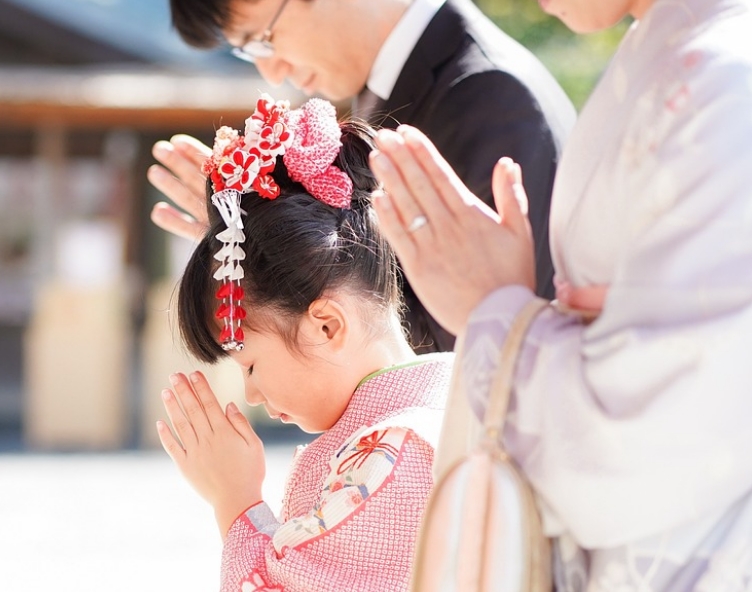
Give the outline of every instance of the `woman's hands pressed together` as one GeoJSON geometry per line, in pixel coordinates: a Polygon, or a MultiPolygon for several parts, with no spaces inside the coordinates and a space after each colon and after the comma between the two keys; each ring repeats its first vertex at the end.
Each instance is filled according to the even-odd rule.
{"type": "Polygon", "coordinates": [[[157,421],[157,428],[160,440],[165,450],[197,492],[213,506],[218,524],[223,538],[237,517],[250,507],[262,501],[262,485],[265,474],[265,461],[263,444],[247,420],[234,403],[230,403],[224,413],[205,377],[199,371],[190,374],[190,382],[184,374],[175,374],[170,377],[173,389],[165,389],[161,394],[174,434],[165,422],[157,421]]]}
{"type": "Polygon", "coordinates": [[[535,262],[533,240],[527,214],[527,200],[522,183],[520,167],[509,158],[501,158],[494,169],[492,184],[498,214],[471,193],[424,135],[411,126],[401,126],[397,131],[381,130],[377,138],[377,150],[371,154],[371,167],[384,186],[385,192],[374,194],[374,206],[383,232],[392,245],[410,284],[431,315],[449,331],[456,335],[464,328],[471,312],[488,294],[500,287],[517,284],[535,290],[535,262]]]}

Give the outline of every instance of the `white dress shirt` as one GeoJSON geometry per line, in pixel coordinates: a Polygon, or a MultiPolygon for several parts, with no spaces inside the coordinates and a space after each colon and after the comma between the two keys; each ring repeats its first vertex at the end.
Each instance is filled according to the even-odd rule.
{"type": "Polygon", "coordinates": [[[407,60],[429,23],[446,0],[413,0],[382,46],[372,67],[366,86],[381,99],[386,100],[390,97],[395,84],[407,60]]]}

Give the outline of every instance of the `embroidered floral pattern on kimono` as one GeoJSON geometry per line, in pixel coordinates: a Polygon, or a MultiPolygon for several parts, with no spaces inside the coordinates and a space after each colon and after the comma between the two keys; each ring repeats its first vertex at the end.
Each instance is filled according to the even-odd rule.
{"type": "Polygon", "coordinates": [[[325,483],[321,498],[309,515],[291,520],[278,530],[274,537],[275,545],[282,541],[285,547],[300,545],[310,539],[331,529],[344,520],[374,492],[378,491],[388,480],[405,442],[410,435],[410,431],[400,428],[388,428],[359,436],[348,442],[332,460],[331,469],[325,483]]]}

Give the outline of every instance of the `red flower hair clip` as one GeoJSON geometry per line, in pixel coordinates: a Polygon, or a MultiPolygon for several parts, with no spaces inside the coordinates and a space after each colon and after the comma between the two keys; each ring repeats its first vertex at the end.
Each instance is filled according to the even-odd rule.
{"type": "Polygon", "coordinates": [[[202,170],[211,180],[215,194],[229,188],[243,193],[255,191],[262,197],[274,200],[279,194],[279,187],[271,176],[278,155],[283,154],[292,141],[292,135],[285,120],[290,108],[287,101],[274,101],[265,93],[258,100],[254,114],[246,120],[245,134],[241,136],[238,131],[224,125],[217,130],[212,155],[204,162],[202,170]]]}

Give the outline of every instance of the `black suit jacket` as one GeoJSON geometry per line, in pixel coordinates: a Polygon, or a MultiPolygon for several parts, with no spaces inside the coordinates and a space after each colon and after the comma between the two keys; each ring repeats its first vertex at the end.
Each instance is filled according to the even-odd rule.
{"type": "MultiPolygon", "coordinates": [[[[535,241],[538,294],[553,297],[553,271],[548,240],[548,216],[555,171],[564,141],[575,120],[575,110],[562,89],[540,62],[526,49],[499,29],[470,0],[447,0],[431,21],[405,64],[387,101],[378,101],[366,118],[374,125],[393,128],[400,124],[410,124],[426,134],[473,193],[494,208],[491,186],[492,169],[500,157],[509,156],[522,166],[524,184],[529,200],[529,216],[535,241]]],[[[454,337],[438,325],[425,310],[408,284],[404,282],[407,322],[416,351],[446,351],[453,349],[454,337]]]]}

